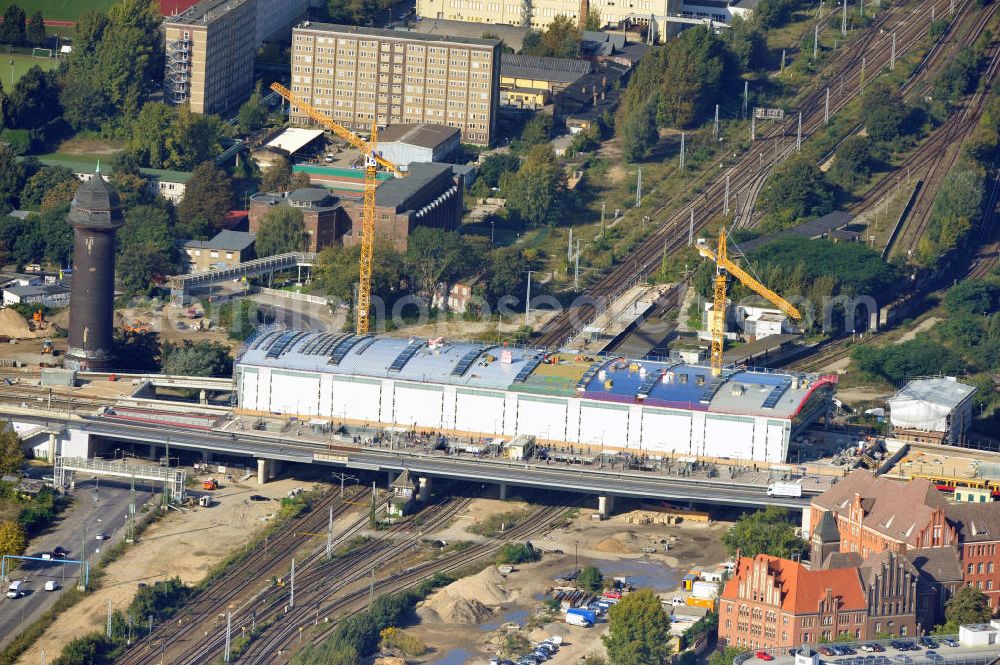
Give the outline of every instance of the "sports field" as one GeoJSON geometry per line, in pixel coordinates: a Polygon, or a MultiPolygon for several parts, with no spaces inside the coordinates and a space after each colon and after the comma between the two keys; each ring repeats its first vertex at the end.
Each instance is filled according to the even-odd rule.
{"type": "Polygon", "coordinates": [[[41,10],[46,20],[58,20],[75,21],[83,14],[92,9],[107,10],[116,0],[17,0],[17,4],[24,10],[27,17],[37,10],[41,10]]]}
{"type": "Polygon", "coordinates": [[[0,52],[0,78],[5,90],[10,91],[15,81],[19,80],[32,66],[38,66],[45,70],[55,69],[61,61],[54,58],[33,57],[29,55],[17,53],[8,54],[0,52]],[[10,64],[13,59],[13,82],[11,77],[12,69],[10,64]]]}

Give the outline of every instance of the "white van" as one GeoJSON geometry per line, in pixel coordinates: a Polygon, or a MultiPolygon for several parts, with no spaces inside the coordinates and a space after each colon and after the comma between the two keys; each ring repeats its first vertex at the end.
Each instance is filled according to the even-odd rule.
{"type": "Polygon", "coordinates": [[[14,599],[22,597],[24,594],[23,588],[22,590],[23,581],[15,581],[10,583],[6,594],[8,598],[14,599]]]}
{"type": "Polygon", "coordinates": [[[47,580],[44,585],[44,590],[48,592],[52,592],[59,589],[58,583],[54,580],[47,580]]]}

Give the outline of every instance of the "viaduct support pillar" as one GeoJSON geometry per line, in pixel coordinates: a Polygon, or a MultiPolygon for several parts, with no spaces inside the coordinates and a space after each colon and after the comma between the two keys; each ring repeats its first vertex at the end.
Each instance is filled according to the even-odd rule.
{"type": "Polygon", "coordinates": [[[801,523],[801,530],[802,538],[808,542],[810,541],[811,525],[811,509],[809,506],[805,506],[802,510],[801,523]]]}
{"type": "Polygon", "coordinates": [[[149,444],[148,451],[148,458],[154,461],[158,461],[157,452],[157,446],[154,444],[149,444]]]}
{"type": "Polygon", "coordinates": [[[608,495],[600,495],[598,498],[598,511],[602,519],[607,519],[614,510],[614,496],[608,495]]]}
{"type": "Polygon", "coordinates": [[[423,503],[427,503],[430,499],[432,482],[430,477],[425,476],[419,478],[419,489],[418,500],[423,503]]]}
{"type": "Polygon", "coordinates": [[[199,394],[199,403],[202,405],[207,405],[208,403],[207,394],[206,390],[202,389],[199,394]]]}
{"type": "Polygon", "coordinates": [[[507,483],[499,483],[499,499],[503,501],[508,499],[508,487],[507,483]]]}
{"type": "Polygon", "coordinates": [[[266,484],[270,479],[269,474],[270,476],[269,460],[265,459],[257,459],[257,466],[258,470],[257,475],[257,481],[259,485],[266,484]]]}
{"type": "Polygon", "coordinates": [[[47,456],[48,461],[50,464],[54,464],[56,455],[57,438],[56,434],[50,432],[49,434],[47,456]]]}
{"type": "Polygon", "coordinates": [[[204,450],[202,452],[202,461],[205,463],[212,463],[214,456],[212,451],[204,450]]]}

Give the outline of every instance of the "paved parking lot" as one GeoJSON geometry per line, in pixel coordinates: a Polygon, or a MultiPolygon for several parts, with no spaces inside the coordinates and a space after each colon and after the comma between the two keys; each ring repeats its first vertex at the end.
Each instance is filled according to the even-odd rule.
{"type": "MultiPolygon", "coordinates": [[[[820,663],[827,665],[984,665],[993,661],[1000,657],[1000,645],[978,646],[949,646],[936,637],[931,638],[939,645],[935,648],[929,648],[917,645],[915,638],[905,638],[901,641],[915,644],[918,649],[902,651],[882,642],[878,643],[885,649],[881,652],[867,652],[860,649],[858,644],[842,645],[833,644],[823,645],[810,645],[816,649],[846,646],[855,652],[842,655],[830,655],[819,653],[820,663]]],[[[774,658],[769,665],[793,665],[795,659],[786,651],[772,653],[774,658]]],[[[746,661],[744,665],[761,665],[764,661],[754,657],[746,661]]]]}

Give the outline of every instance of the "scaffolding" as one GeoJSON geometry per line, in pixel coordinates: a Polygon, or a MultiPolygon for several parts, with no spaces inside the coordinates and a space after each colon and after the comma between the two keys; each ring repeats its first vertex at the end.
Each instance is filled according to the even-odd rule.
{"type": "Polygon", "coordinates": [[[181,502],[184,498],[186,473],[183,469],[157,466],[138,465],[124,461],[57,456],[55,461],[54,480],[56,487],[62,489],[66,488],[74,473],[80,472],[92,475],[135,480],[146,480],[162,484],[170,501],[181,502]]]}
{"type": "Polygon", "coordinates": [[[190,85],[191,49],[191,39],[182,37],[166,44],[166,60],[164,86],[164,91],[168,101],[174,104],[182,104],[188,102],[190,85]]]}

